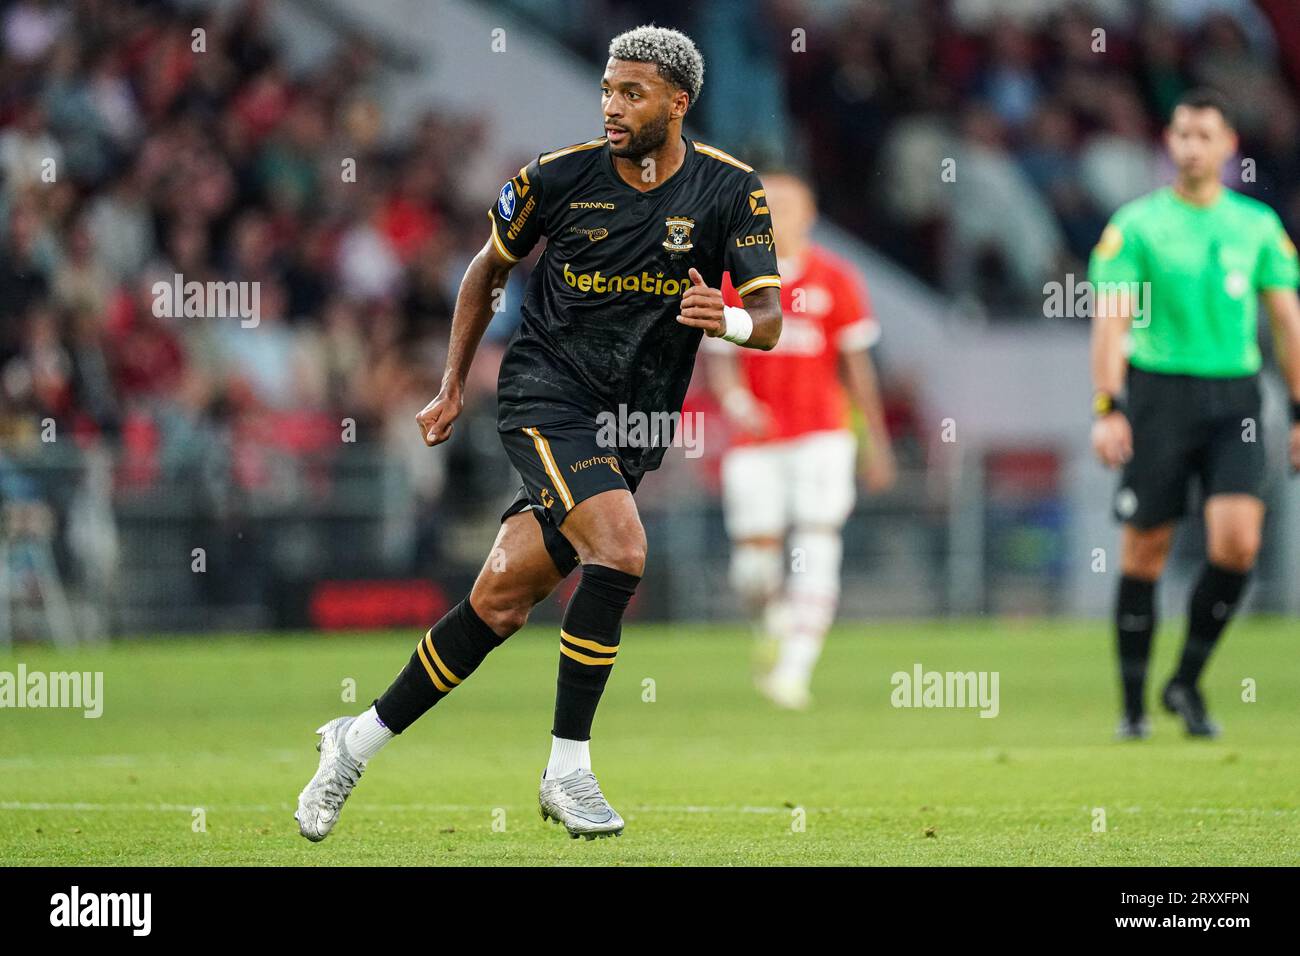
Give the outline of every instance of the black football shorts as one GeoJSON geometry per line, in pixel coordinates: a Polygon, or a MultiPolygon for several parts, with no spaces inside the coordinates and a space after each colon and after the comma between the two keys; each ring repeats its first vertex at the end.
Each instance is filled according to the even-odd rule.
{"type": "Polygon", "coordinates": [[[1141,529],[1154,528],[1186,514],[1194,478],[1202,500],[1217,494],[1246,494],[1261,498],[1265,473],[1265,457],[1260,426],[1261,396],[1258,376],[1218,378],[1152,373],[1130,366],[1127,377],[1126,411],[1133,431],[1133,455],[1123,470],[1113,507],[1117,519],[1141,529]]]}
{"type": "Polygon", "coordinates": [[[524,482],[512,503],[502,515],[501,521],[529,509],[540,524],[546,548],[560,573],[565,576],[579,563],[578,554],[559,529],[569,512],[586,499],[606,491],[618,489],[634,492],[641,475],[629,473],[616,449],[604,447],[598,442],[598,427],[591,423],[572,421],[499,432],[506,452],[524,482]]]}

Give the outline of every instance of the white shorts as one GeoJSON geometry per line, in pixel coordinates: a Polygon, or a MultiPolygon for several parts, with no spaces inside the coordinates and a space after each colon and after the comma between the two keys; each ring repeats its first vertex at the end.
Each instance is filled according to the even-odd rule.
{"type": "Polygon", "coordinates": [[[856,441],[852,431],[818,431],[790,440],[738,446],[727,452],[721,467],[724,513],[727,532],[733,540],[756,537],[781,537],[792,527],[841,527],[852,510],[856,495],[856,441]]]}

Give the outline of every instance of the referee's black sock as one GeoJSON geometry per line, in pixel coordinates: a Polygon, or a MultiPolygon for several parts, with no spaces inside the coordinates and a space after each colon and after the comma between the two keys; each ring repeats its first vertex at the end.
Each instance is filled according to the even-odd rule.
{"type": "Polygon", "coordinates": [[[592,722],[618,650],[622,617],[640,580],[637,576],[604,565],[582,565],[580,582],[569,603],[562,624],[556,700],[552,733],[554,737],[579,741],[589,740],[592,722]]]}
{"type": "Polygon", "coordinates": [[[1179,665],[1173,679],[1176,683],[1195,686],[1221,634],[1234,613],[1249,578],[1249,572],[1241,573],[1211,564],[1207,564],[1192,593],[1189,610],[1187,635],[1179,665]]]}
{"type": "Polygon", "coordinates": [[[1121,681],[1126,715],[1133,719],[1145,714],[1144,693],[1146,676],[1156,622],[1155,595],[1155,583],[1124,574],[1119,583],[1115,617],[1121,681]]]}
{"type": "Polygon", "coordinates": [[[491,651],[504,641],[475,612],[467,597],[447,613],[422,639],[405,667],[385,692],[374,704],[376,713],[393,734],[400,734],[471,674],[491,651]]]}

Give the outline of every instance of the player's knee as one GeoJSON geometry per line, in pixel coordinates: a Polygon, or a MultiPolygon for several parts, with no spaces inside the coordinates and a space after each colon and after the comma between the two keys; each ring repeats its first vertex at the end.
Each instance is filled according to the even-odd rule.
{"type": "Polygon", "coordinates": [[[1169,541],[1163,537],[1147,537],[1139,536],[1126,543],[1122,559],[1122,570],[1125,575],[1148,581],[1156,580],[1162,573],[1167,559],[1169,548],[1169,541]]]}
{"type": "Polygon", "coordinates": [[[623,547],[612,547],[601,550],[596,558],[592,563],[603,565],[638,577],[643,574],[646,560],[646,548],[643,541],[639,548],[633,543],[623,547]]]}
{"type": "Polygon", "coordinates": [[[471,594],[471,604],[477,614],[492,631],[501,637],[508,637],[521,630],[527,621],[534,602],[513,593],[476,586],[471,594]]]}
{"type": "Polygon", "coordinates": [[[594,564],[612,568],[632,575],[641,576],[644,570],[647,554],[647,543],[644,531],[638,524],[635,528],[627,528],[617,535],[611,535],[589,549],[582,559],[584,564],[594,564]]]}
{"type": "Polygon", "coordinates": [[[1219,567],[1240,573],[1245,573],[1253,568],[1261,544],[1259,532],[1252,529],[1240,529],[1211,542],[1207,550],[1210,562],[1219,567]]]}
{"type": "Polygon", "coordinates": [[[732,553],[730,568],[730,582],[733,589],[747,603],[762,603],[774,596],[780,587],[783,575],[782,552],[779,544],[754,544],[742,543],[736,545],[732,553]]]}
{"type": "Polygon", "coordinates": [[[489,611],[487,616],[483,618],[488,625],[498,636],[507,637],[521,630],[527,622],[531,608],[518,604],[508,604],[493,608],[489,611]]]}

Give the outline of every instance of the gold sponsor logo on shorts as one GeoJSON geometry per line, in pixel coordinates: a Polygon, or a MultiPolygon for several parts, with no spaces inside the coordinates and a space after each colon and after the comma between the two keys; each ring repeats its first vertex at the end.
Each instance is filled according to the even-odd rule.
{"type": "Polygon", "coordinates": [[[596,456],[573,463],[569,466],[571,471],[575,474],[580,471],[598,464],[606,464],[617,474],[622,474],[616,456],[608,455],[606,456],[596,456]]]}
{"type": "Polygon", "coordinates": [[[540,499],[544,508],[549,509],[554,505],[554,499],[549,489],[550,488],[543,487],[540,492],[540,499]]]}

